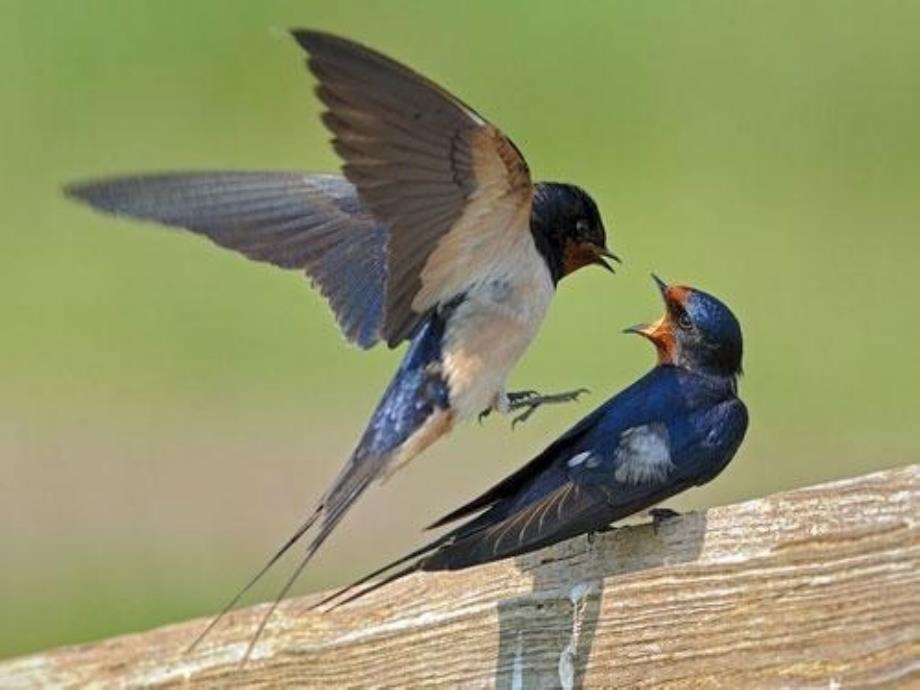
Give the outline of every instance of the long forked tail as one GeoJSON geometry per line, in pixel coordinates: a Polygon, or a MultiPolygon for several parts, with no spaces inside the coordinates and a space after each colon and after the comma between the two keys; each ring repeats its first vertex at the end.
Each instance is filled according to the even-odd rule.
{"type": "Polygon", "coordinates": [[[274,600],[271,606],[261,620],[241,661],[241,665],[246,663],[272,615],[317,551],[342,519],[349,508],[376,476],[377,472],[359,471],[368,468],[369,463],[357,466],[353,457],[334,485],[310,516],[272,556],[260,570],[235,594],[187,649],[187,653],[192,652],[236,605],[245,594],[298,542],[306,535],[318,520],[322,519],[319,529],[310,542],[303,557],[274,600]]]}
{"type": "Polygon", "coordinates": [[[242,589],[237,592],[199,635],[189,646],[185,652],[191,653],[209,634],[225,616],[254,585],[259,582],[262,578],[281,557],[300,540],[311,527],[322,513],[322,505],[312,513],[312,514],[278,550],[268,561],[247,583],[242,589]]]}
{"type": "MultiPolygon", "coordinates": [[[[487,503],[483,503],[475,507],[485,509],[483,513],[446,532],[434,540],[402,557],[385,565],[327,596],[311,606],[310,610],[326,607],[325,611],[330,611],[357,600],[406,576],[419,571],[435,571],[452,570],[478,564],[475,562],[462,561],[458,564],[452,562],[451,554],[465,552],[479,541],[478,537],[496,523],[487,503]],[[386,576],[362,589],[361,587],[382,574],[386,576]],[[400,566],[405,566],[396,570],[400,566]]],[[[450,520],[443,518],[438,524],[444,524],[450,520]]]]}
{"type": "Polygon", "coordinates": [[[440,371],[440,346],[444,331],[446,314],[435,312],[424,321],[414,336],[398,370],[379,403],[355,452],[311,515],[269,560],[266,564],[222,610],[190,647],[194,649],[216,625],[267,572],[275,563],[318,523],[317,529],[300,561],[261,621],[241,662],[247,660],[271,616],[316,552],[336,527],[353,504],[372,482],[387,475],[413,458],[452,428],[453,418],[450,408],[448,386],[440,371]]]}
{"type": "Polygon", "coordinates": [[[423,568],[426,557],[450,540],[455,535],[451,533],[443,536],[416,550],[364,576],[348,585],[337,590],[311,606],[308,610],[315,610],[333,604],[325,610],[330,611],[363,597],[374,591],[423,568]],[[391,573],[381,580],[355,592],[353,591],[371,580],[409,561],[414,561],[407,566],[391,573]]]}

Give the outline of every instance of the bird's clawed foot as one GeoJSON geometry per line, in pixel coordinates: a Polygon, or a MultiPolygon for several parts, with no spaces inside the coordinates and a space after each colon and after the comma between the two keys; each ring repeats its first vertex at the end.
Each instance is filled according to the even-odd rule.
{"type": "Polygon", "coordinates": [[[531,390],[507,393],[509,411],[524,409],[522,413],[512,419],[512,430],[519,423],[525,422],[538,408],[545,404],[552,404],[572,402],[577,401],[581,395],[590,392],[585,388],[580,388],[576,390],[557,394],[542,395],[536,391],[531,390]]]}
{"type": "Polygon", "coordinates": [[[648,511],[648,515],[652,518],[653,529],[656,534],[663,523],[669,520],[680,516],[680,513],[668,508],[654,508],[648,511]]]}

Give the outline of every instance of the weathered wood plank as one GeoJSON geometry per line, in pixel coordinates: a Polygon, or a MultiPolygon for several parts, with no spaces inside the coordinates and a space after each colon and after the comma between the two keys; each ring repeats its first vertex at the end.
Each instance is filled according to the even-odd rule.
{"type": "Polygon", "coordinates": [[[682,516],[654,530],[650,524],[624,528],[589,539],[580,538],[535,554],[457,574],[416,575],[329,615],[303,612],[315,596],[284,603],[247,667],[236,666],[264,605],[234,613],[194,655],[181,652],[204,624],[199,620],[95,643],[50,651],[0,664],[0,686],[164,686],[184,683],[203,686],[328,687],[455,685],[475,687],[700,687],[920,685],[920,466],[911,466],[682,516]]]}

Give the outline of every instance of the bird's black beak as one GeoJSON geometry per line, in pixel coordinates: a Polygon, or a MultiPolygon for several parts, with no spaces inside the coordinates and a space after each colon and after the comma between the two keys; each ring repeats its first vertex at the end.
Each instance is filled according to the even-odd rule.
{"type": "Polygon", "coordinates": [[[603,259],[607,258],[610,259],[618,264],[622,263],[619,257],[603,246],[592,245],[592,250],[594,251],[595,255],[594,263],[602,267],[611,273],[615,275],[615,270],[608,262],[603,259]]]}
{"type": "Polygon", "coordinates": [[[668,284],[655,274],[652,272],[651,276],[659,290],[663,298],[665,298],[666,291],[668,288],[668,284]]]}

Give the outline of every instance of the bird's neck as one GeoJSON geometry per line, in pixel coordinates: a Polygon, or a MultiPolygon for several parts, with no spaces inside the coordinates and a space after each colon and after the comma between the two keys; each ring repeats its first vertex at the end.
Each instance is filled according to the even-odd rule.
{"type": "Polygon", "coordinates": [[[564,273],[564,243],[558,218],[558,185],[554,183],[536,183],[531,213],[530,226],[532,236],[536,247],[547,266],[554,285],[558,284],[564,273]]]}
{"type": "Polygon", "coordinates": [[[733,395],[737,395],[738,387],[738,374],[732,374],[718,373],[679,363],[662,363],[657,366],[656,369],[670,370],[680,378],[689,377],[697,381],[704,381],[709,388],[733,395]]]}
{"type": "Polygon", "coordinates": [[[737,389],[737,381],[740,371],[726,365],[722,358],[714,358],[708,353],[704,353],[694,350],[689,351],[684,350],[678,356],[678,363],[692,371],[715,380],[725,381],[727,385],[731,385],[732,389],[737,389]]]}
{"type": "Polygon", "coordinates": [[[737,375],[722,372],[718,372],[699,370],[693,372],[709,381],[713,388],[729,392],[733,396],[737,396],[738,388],[737,375]]]}

